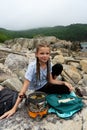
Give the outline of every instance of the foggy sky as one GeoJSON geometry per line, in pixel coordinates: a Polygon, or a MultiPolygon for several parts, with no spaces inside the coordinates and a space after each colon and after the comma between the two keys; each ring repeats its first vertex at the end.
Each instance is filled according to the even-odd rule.
{"type": "Polygon", "coordinates": [[[64,26],[77,23],[87,23],[87,0],[0,0],[0,28],[3,28],[11,30],[22,30],[34,28],[43,27],[51,27],[60,25],[64,25],[64,26]]]}

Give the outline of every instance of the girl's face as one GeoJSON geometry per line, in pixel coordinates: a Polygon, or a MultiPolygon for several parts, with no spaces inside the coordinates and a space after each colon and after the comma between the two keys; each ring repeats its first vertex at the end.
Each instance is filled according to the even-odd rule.
{"type": "Polygon", "coordinates": [[[40,47],[36,53],[36,57],[38,58],[40,63],[47,63],[48,59],[49,61],[50,55],[50,48],[48,47],[40,47]]]}

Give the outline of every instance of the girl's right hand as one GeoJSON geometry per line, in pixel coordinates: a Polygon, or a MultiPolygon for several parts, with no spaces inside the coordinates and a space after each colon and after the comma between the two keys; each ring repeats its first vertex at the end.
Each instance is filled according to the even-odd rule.
{"type": "Polygon", "coordinates": [[[13,115],[16,111],[12,108],[12,109],[6,112],[1,116],[0,115],[0,120],[6,118],[8,118],[13,115]]]}

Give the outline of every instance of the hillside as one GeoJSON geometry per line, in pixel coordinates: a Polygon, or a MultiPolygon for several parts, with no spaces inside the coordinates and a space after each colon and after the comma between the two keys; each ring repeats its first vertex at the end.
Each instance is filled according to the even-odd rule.
{"type": "Polygon", "coordinates": [[[87,41],[87,24],[72,24],[68,26],[61,26],[49,27],[39,28],[26,30],[16,31],[8,30],[1,28],[0,29],[0,42],[4,42],[6,40],[16,38],[22,37],[25,38],[31,38],[35,37],[39,35],[44,36],[55,36],[60,39],[64,40],[77,41],[87,41]]]}

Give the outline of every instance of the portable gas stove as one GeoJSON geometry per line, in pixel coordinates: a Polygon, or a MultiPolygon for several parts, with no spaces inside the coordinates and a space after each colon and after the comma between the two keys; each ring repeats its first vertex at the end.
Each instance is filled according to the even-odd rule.
{"type": "Polygon", "coordinates": [[[28,115],[33,118],[40,118],[40,119],[47,114],[48,109],[46,99],[46,94],[43,92],[38,92],[40,91],[36,92],[30,94],[29,93],[27,106],[28,110],[28,115]]]}

